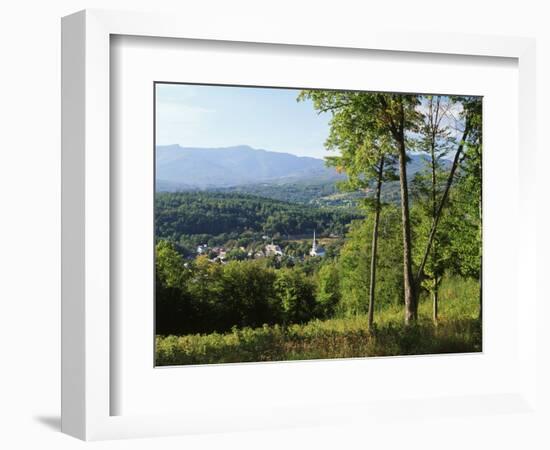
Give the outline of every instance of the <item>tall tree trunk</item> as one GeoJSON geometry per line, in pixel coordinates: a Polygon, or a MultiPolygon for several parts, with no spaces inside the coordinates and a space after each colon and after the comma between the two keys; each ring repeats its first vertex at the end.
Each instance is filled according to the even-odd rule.
{"type": "MultiPolygon", "coordinates": [[[[435,219],[437,212],[437,187],[435,150],[436,146],[436,125],[432,123],[431,150],[431,195],[431,199],[432,203],[431,208],[432,224],[435,219]]],[[[433,290],[432,294],[433,304],[433,322],[437,324],[438,316],[438,284],[439,280],[437,275],[438,271],[436,266],[437,262],[437,242],[434,235],[434,241],[432,249],[433,282],[433,290]]],[[[438,105],[438,112],[439,110],[439,103],[438,105]]]]}
{"type": "Polygon", "coordinates": [[[369,296],[368,319],[368,327],[371,331],[373,327],[375,295],[376,277],[377,255],[377,249],[379,228],[380,208],[380,200],[382,183],[383,177],[384,165],[385,161],[383,155],[380,160],[375,197],[375,211],[373,229],[371,254],[370,277],[369,296]]]}
{"type": "Polygon", "coordinates": [[[437,325],[438,317],[438,311],[439,289],[439,284],[440,280],[436,277],[434,279],[434,286],[432,294],[433,306],[433,320],[437,325]]]}
{"type": "Polygon", "coordinates": [[[466,124],[461,143],[456,151],[451,170],[448,177],[446,186],[442,196],[435,216],[432,225],[423,257],[417,273],[416,282],[416,286],[419,286],[422,280],[425,265],[427,261],[437,228],[449,191],[463,150],[465,140],[467,139],[470,129],[468,120],[466,124]]]}
{"type": "Polygon", "coordinates": [[[409,324],[417,319],[417,307],[416,292],[412,270],[411,233],[408,191],[406,166],[407,160],[403,127],[401,127],[398,140],[399,158],[399,168],[402,218],[403,248],[404,293],[405,309],[405,323],[409,324]]]}
{"type": "MultiPolygon", "coordinates": [[[[482,241],[483,237],[482,232],[482,191],[480,191],[479,204],[478,202],[479,214],[479,233],[480,241],[479,239],[480,245],[480,261],[479,284],[479,319],[481,322],[483,315],[482,287],[483,282],[482,278],[483,264],[483,252],[482,241]]],[[[480,177],[482,176],[481,157],[480,159],[480,177]]]]}
{"type": "MultiPolygon", "coordinates": [[[[398,103],[399,113],[396,119],[390,117],[389,121],[391,128],[391,132],[395,141],[398,152],[400,187],[400,196],[402,221],[403,255],[404,300],[405,304],[405,325],[409,324],[417,320],[417,291],[414,278],[412,271],[412,254],[411,231],[409,205],[407,171],[406,167],[407,161],[405,137],[405,113],[403,100],[399,98],[398,103]]],[[[387,108],[389,106],[382,96],[383,107],[387,108]]]]}

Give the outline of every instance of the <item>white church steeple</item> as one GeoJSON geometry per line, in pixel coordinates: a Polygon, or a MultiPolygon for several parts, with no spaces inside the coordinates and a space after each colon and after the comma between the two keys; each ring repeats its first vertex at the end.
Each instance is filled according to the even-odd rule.
{"type": "Polygon", "coordinates": [[[317,246],[316,235],[316,231],[314,228],[312,246],[310,252],[309,251],[310,256],[321,256],[321,257],[325,255],[325,252],[323,248],[317,246]]]}

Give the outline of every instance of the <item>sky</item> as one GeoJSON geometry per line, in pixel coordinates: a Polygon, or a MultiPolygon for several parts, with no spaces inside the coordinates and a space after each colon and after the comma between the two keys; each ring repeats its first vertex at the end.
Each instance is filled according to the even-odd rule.
{"type": "Polygon", "coordinates": [[[322,158],[331,154],[323,147],[329,131],[329,114],[318,115],[313,108],[311,101],[297,102],[296,98],[300,91],[291,89],[256,88],[174,84],[156,84],[156,145],[178,144],[183,147],[224,147],[244,145],[271,151],[290,153],[299,156],[307,156],[322,158]]]}

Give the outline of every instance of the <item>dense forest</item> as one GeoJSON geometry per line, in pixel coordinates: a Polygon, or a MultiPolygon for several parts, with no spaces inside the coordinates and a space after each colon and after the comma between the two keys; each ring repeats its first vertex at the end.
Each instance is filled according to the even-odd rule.
{"type": "Polygon", "coordinates": [[[157,365],[300,359],[481,351],[482,306],[481,285],[482,214],[481,193],[482,134],[480,98],[334,91],[302,91],[298,100],[311,102],[315,110],[331,112],[330,132],[326,144],[327,150],[338,150],[326,161],[347,177],[330,187],[284,187],[279,195],[276,186],[210,191],[156,193],[156,301],[157,365]],[[324,198],[341,194],[354,201],[333,206],[313,201],[312,191],[324,198]],[[410,174],[408,162],[419,154],[423,163],[410,174]]]}
{"type": "Polygon", "coordinates": [[[155,205],[156,216],[156,238],[172,241],[184,255],[194,254],[196,246],[206,242],[211,245],[223,245],[229,247],[261,246],[266,237],[278,241],[283,238],[287,240],[295,236],[310,236],[315,229],[320,235],[330,236],[343,236],[351,220],[364,216],[356,207],[348,210],[326,207],[320,208],[245,194],[204,191],[157,193],[155,205]]]}

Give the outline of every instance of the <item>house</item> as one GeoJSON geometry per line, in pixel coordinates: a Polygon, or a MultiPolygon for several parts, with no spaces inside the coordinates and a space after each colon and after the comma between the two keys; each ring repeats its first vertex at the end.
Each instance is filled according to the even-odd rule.
{"type": "Polygon", "coordinates": [[[197,248],[197,254],[201,255],[207,253],[208,251],[208,245],[206,244],[200,244],[197,248]]]}
{"type": "Polygon", "coordinates": [[[283,256],[283,252],[280,246],[272,243],[265,246],[265,255],[268,256],[283,256]]]}

